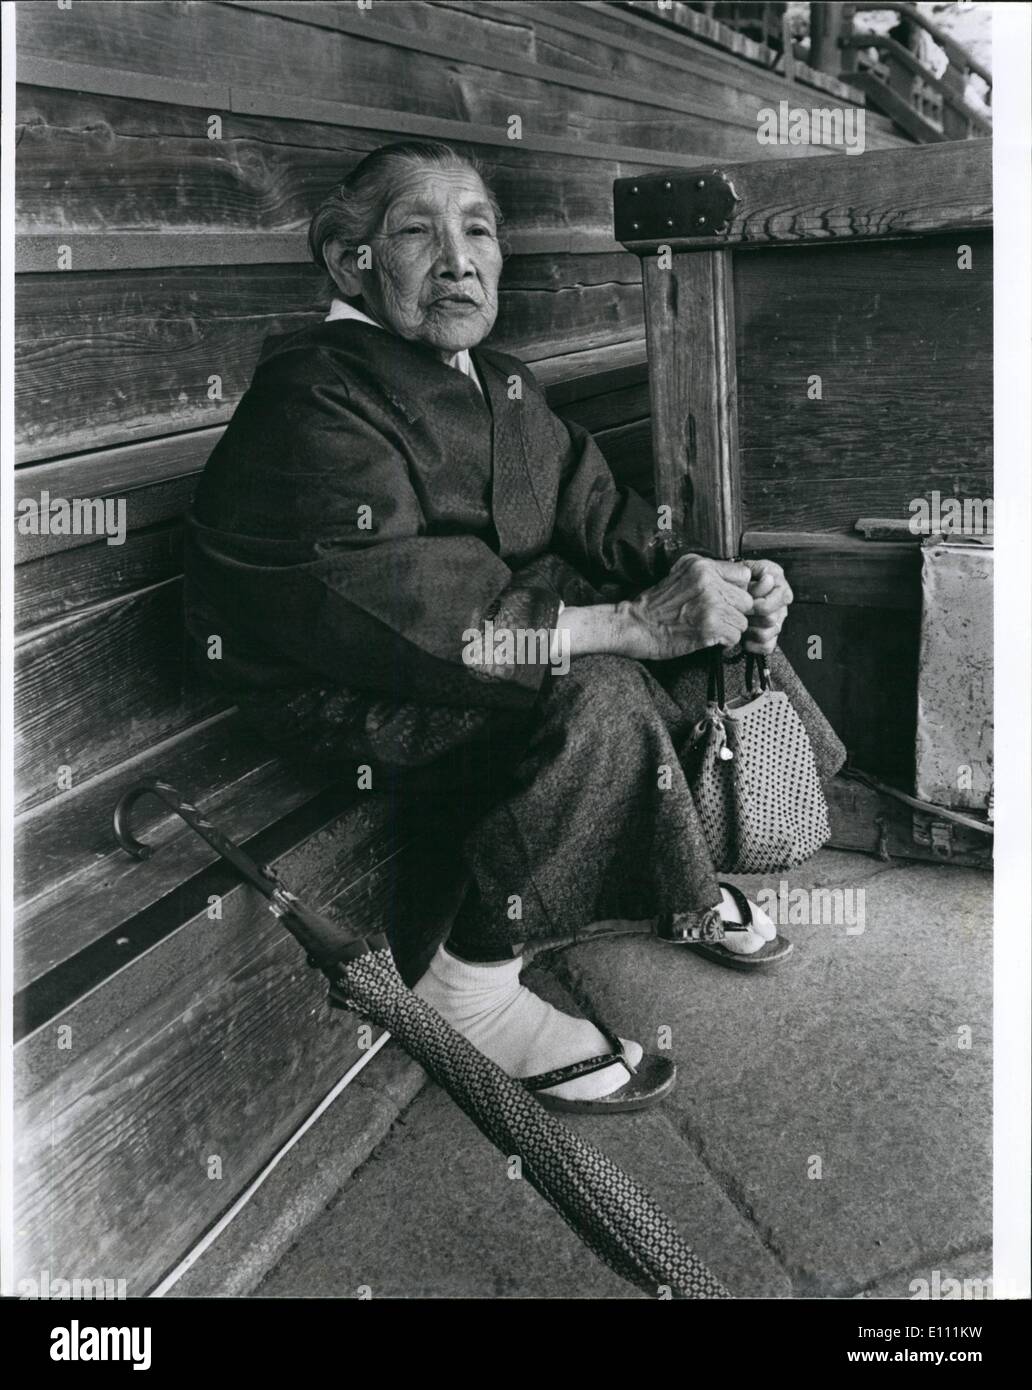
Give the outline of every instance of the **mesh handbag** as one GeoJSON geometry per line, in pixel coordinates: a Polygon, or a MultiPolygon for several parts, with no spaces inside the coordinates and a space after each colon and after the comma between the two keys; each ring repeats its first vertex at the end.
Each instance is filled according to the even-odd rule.
{"type": "Polygon", "coordinates": [[[828,812],[808,735],[785,693],[773,690],[767,660],[746,654],[745,695],[728,703],[725,697],[723,648],[714,648],[709,675],[706,716],[693,727],[686,759],[686,774],[716,870],[731,873],[758,873],[795,868],[811,856],[830,839],[828,812]],[[759,668],[759,687],[753,687],[757,664],[759,668]]]}

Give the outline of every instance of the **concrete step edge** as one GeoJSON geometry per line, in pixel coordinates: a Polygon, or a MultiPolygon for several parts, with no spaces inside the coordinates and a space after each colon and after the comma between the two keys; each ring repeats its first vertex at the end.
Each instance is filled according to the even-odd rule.
{"type": "Polygon", "coordinates": [[[255,1293],[268,1273],[319,1218],[333,1220],[329,1209],[419,1094],[428,1078],[422,1068],[391,1039],[341,1093],[282,1159],[217,1238],[164,1294],[168,1297],[243,1297],[255,1293]]]}

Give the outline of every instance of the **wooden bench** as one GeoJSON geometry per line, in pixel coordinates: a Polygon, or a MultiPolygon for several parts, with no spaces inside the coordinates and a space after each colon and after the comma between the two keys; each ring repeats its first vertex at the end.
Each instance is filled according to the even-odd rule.
{"type": "MultiPolygon", "coordinates": [[[[329,186],[371,148],[410,134],[449,139],[481,158],[507,212],[510,247],[496,341],[531,364],[560,413],[592,430],[618,475],[647,492],[651,484],[651,428],[639,262],[613,239],[610,194],[616,176],[755,155],[756,109],[799,93],[796,84],[630,11],[595,5],[380,5],[368,14],[337,4],[35,4],[18,12],[17,499],[108,499],[126,502],[126,543],[24,529],[17,534],[17,1261],[22,1272],[126,1277],[131,1294],[153,1288],[369,1044],[354,1019],[324,1009],[322,985],[263,906],[156,802],[140,804],[142,834],[158,847],[153,859],[137,865],[115,848],[109,817],[121,789],[159,770],[315,903],[404,932],[414,917],[446,921],[457,884],[426,871],[425,846],[376,799],[330,778],[284,766],[187,674],[180,651],[180,521],[200,470],[247,383],[262,339],[324,312],[303,240],[307,216],[329,186]],[[521,140],[511,139],[512,111],[528,113],[521,140]]],[[[869,117],[869,147],[905,144],[887,120],[869,117]]],[[[851,99],[848,87],[816,74],[813,91],[851,99]]]]}
{"type": "MultiPolygon", "coordinates": [[[[19,990],[16,1001],[20,1110],[20,1221],[26,1246],[42,1250],[60,1229],[61,1253],[96,1249],[102,1211],[118,1210],[117,1269],[131,1250],[137,1277],[147,1285],[163,1275],[176,1228],[204,1229],[267,1156],[271,1136],[288,1134],[374,1038],[323,1007],[323,987],[253,891],[240,887],[205,845],[157,803],[140,805],[142,834],[158,851],[144,864],[129,859],[114,843],[110,815],[119,792],[138,778],[158,774],[184,791],[262,861],[275,861],[299,891],[353,920],[378,920],[413,948],[404,959],[411,974],[444,928],[461,884],[453,864],[420,861],[429,851],[399,822],[386,798],[356,790],[357,777],[320,775],[282,763],[226,709],[213,709],[179,664],[179,579],[167,573],[137,599],[92,605],[90,626],[58,618],[21,648],[20,722],[28,767],[53,766],[70,739],[45,692],[55,670],[78,669],[65,687],[75,736],[98,750],[85,788],[29,807],[18,823],[19,990]],[[154,720],[187,726],[153,744],[154,720]],[[203,1167],[210,1159],[222,1177],[208,1182],[203,1167]],[[88,1202],[80,1188],[89,1172],[88,1202]]],[[[648,387],[643,360],[565,378],[553,370],[549,394],[560,413],[592,430],[618,468],[626,453],[648,459],[648,387]]],[[[32,542],[19,597],[42,607],[70,568],[88,574],[94,598],[108,567],[113,581],[125,573],[106,544],[47,550],[32,542]]],[[[188,494],[192,474],[161,480],[151,515],[168,514],[173,534],[135,533],[136,561],[173,571],[178,553],[177,511],[188,494]]],[[[641,359],[640,343],[618,356],[641,359]]]]}

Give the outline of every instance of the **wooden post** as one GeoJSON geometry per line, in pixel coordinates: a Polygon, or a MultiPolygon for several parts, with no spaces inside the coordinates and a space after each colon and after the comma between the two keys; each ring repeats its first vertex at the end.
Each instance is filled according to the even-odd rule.
{"type": "Polygon", "coordinates": [[[843,10],[847,7],[841,3],[810,3],[810,49],[809,66],[836,76],[842,69],[842,55],[840,51],[838,41],[843,29],[843,10]]]}
{"type": "Polygon", "coordinates": [[[737,557],[742,528],[739,472],[732,253],[722,244],[730,232],[739,196],[722,169],[715,168],[686,175],[649,175],[619,179],[614,184],[615,236],[642,258],[657,507],[666,507],[672,542],[686,541],[694,548],[720,558],[737,557]]]}
{"type": "Polygon", "coordinates": [[[858,54],[856,49],[842,46],[842,40],[850,38],[853,32],[856,9],[854,4],[837,4],[833,6],[838,13],[838,27],[834,37],[834,42],[839,51],[840,64],[838,74],[848,81],[849,75],[857,72],[858,54]]]}
{"type": "Polygon", "coordinates": [[[943,131],[947,139],[958,140],[970,138],[972,131],[972,124],[967,114],[965,97],[968,75],[968,70],[952,58],[942,76],[943,98],[942,121],[943,131]]]}
{"type": "Polygon", "coordinates": [[[735,347],[731,251],[718,249],[643,258],[643,277],[654,445],[655,491],[657,506],[670,506],[673,526],[701,551],[726,559],[738,554],[742,528],[738,447],[735,347]]]}
{"type": "Polygon", "coordinates": [[[783,54],[783,67],[785,80],[789,82],[795,82],[795,63],[794,40],[789,16],[787,10],[781,17],[781,39],[783,54]]]}

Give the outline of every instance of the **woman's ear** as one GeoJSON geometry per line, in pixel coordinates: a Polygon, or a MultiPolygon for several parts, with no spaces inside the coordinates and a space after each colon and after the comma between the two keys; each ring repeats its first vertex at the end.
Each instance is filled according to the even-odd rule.
{"type": "Polygon", "coordinates": [[[358,270],[355,252],[346,248],[339,239],[331,238],[323,244],[323,258],[333,282],[346,298],[354,298],[361,295],[361,277],[358,270]]]}

